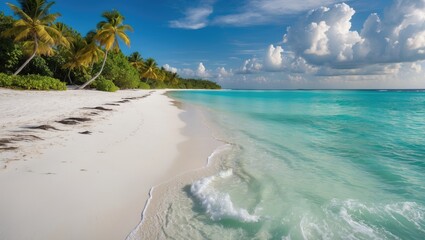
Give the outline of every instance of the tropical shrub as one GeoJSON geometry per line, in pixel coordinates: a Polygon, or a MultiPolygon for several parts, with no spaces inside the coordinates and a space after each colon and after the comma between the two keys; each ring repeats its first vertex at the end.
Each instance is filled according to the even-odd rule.
{"type": "Polygon", "coordinates": [[[139,82],[138,88],[141,89],[150,89],[151,88],[150,85],[144,82],[139,82]]]}
{"type": "Polygon", "coordinates": [[[9,88],[12,86],[13,82],[13,76],[2,73],[0,73],[0,87],[4,87],[9,88]]]}
{"type": "MultiPolygon", "coordinates": [[[[52,72],[47,64],[46,60],[42,57],[41,56],[37,56],[33,58],[31,62],[27,64],[27,65],[21,72],[21,74],[22,76],[30,74],[46,76],[51,77],[53,77],[53,72],[52,72]]],[[[20,64],[25,60],[23,57],[20,64]]]]}
{"type": "Polygon", "coordinates": [[[130,64],[128,60],[123,53],[119,52],[117,53],[111,53],[108,58],[105,65],[102,75],[104,78],[113,81],[115,85],[121,89],[133,89],[138,88],[140,82],[138,73],[136,69],[130,64]]]}
{"type": "Polygon", "coordinates": [[[167,88],[167,86],[163,81],[159,81],[157,80],[151,83],[151,88],[156,89],[163,89],[167,88]]]}
{"type": "Polygon", "coordinates": [[[36,90],[66,90],[66,84],[57,79],[49,77],[37,75],[32,75],[16,76],[0,73],[0,87],[13,88],[13,89],[36,90]]]}
{"type": "Polygon", "coordinates": [[[100,91],[114,92],[116,91],[120,89],[110,80],[107,80],[103,78],[99,78],[95,81],[94,81],[96,89],[100,91]]]}

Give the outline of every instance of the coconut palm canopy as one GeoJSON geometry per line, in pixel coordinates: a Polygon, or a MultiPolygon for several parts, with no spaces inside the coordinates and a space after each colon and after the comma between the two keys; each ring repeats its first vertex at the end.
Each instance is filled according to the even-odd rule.
{"type": "Polygon", "coordinates": [[[116,51],[120,49],[118,39],[122,40],[127,46],[130,46],[130,40],[126,32],[129,31],[133,31],[133,28],[131,26],[123,24],[123,21],[126,19],[116,10],[105,12],[101,15],[106,19],[103,21],[99,22],[97,26],[98,30],[95,39],[99,42],[102,47],[103,45],[108,52],[112,49],[116,50],[116,51]]]}
{"type": "Polygon", "coordinates": [[[49,11],[54,2],[49,3],[44,0],[20,0],[18,6],[8,3],[7,4],[14,13],[14,14],[20,18],[13,24],[13,27],[7,30],[2,33],[3,36],[13,36],[16,42],[22,42],[25,50],[31,57],[14,73],[17,74],[28,64],[31,59],[37,55],[54,55],[54,47],[61,44],[67,47],[69,46],[69,41],[62,34],[54,23],[60,15],[59,13],[50,14],[49,11]]]}
{"type": "MultiPolygon", "coordinates": [[[[81,90],[87,86],[100,76],[104,68],[109,51],[113,50],[117,52],[120,50],[118,39],[122,40],[128,47],[130,44],[130,40],[126,33],[128,31],[133,31],[132,27],[128,25],[122,24],[125,18],[116,10],[111,11],[103,12],[102,16],[105,20],[98,23],[97,26],[97,33],[93,36],[93,40],[97,41],[100,45],[100,46],[105,48],[104,59],[100,71],[92,78],[80,87],[81,90]]],[[[96,52],[96,46],[92,45],[89,52],[96,52]]]]}
{"type": "Polygon", "coordinates": [[[155,60],[151,58],[147,59],[143,68],[141,77],[144,78],[148,80],[151,79],[157,79],[158,77],[158,69],[157,64],[155,60]]]}

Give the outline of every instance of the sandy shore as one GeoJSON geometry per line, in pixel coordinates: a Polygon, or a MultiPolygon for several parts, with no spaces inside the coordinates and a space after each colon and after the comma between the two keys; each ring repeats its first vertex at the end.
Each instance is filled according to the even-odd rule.
{"type": "Polygon", "coordinates": [[[197,168],[205,164],[206,159],[216,146],[197,117],[176,107],[171,99],[164,95],[164,91],[120,91],[116,93],[71,90],[64,92],[29,92],[0,89],[0,239],[124,239],[140,222],[141,216],[150,188],[193,168],[197,168]],[[43,129],[30,129],[39,126],[43,129]]]}

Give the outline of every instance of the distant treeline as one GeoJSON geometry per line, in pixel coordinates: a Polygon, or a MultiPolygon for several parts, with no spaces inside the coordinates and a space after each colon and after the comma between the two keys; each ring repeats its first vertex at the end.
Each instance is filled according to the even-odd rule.
{"type": "Polygon", "coordinates": [[[127,56],[123,54],[118,43],[118,39],[127,45],[131,43],[125,31],[132,31],[131,26],[122,24],[125,19],[117,10],[102,13],[103,20],[98,23],[95,29],[84,36],[64,23],[55,20],[61,15],[57,13],[50,13],[51,4],[43,0],[18,1],[22,6],[16,6],[8,4],[14,12],[18,19],[0,12],[0,72],[8,74],[23,75],[34,74],[57,79],[68,84],[86,85],[103,90],[112,91],[118,89],[130,89],[139,88],[143,89],[156,88],[199,89],[221,89],[217,83],[208,80],[184,79],[177,74],[158,66],[153,58],[143,59],[139,52],[135,52],[127,56]]]}

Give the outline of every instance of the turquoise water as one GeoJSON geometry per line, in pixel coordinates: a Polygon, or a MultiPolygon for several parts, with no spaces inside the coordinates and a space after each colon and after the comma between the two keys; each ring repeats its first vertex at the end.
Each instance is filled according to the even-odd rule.
{"type": "Polygon", "coordinates": [[[165,238],[186,239],[425,239],[425,92],[402,91],[199,91],[171,92],[172,98],[201,107],[208,111],[218,137],[233,144],[227,146],[214,161],[220,161],[220,172],[195,181],[175,196],[173,202],[165,213],[161,236],[165,238]]]}

